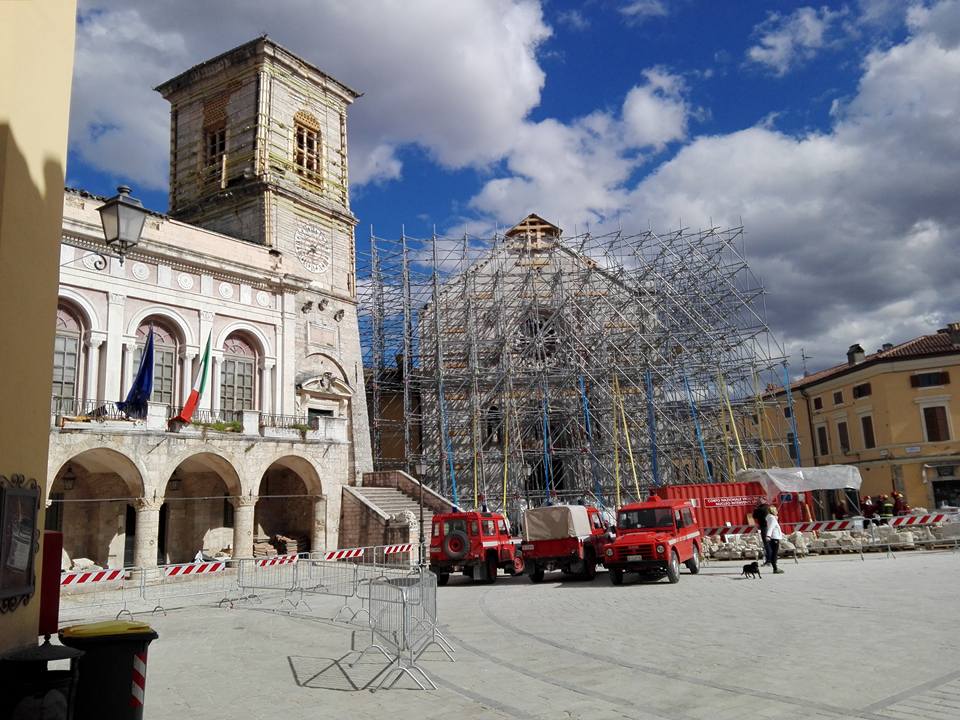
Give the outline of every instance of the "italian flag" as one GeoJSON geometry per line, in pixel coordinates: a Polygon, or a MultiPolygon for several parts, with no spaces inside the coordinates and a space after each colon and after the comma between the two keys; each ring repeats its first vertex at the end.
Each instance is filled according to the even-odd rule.
{"type": "Polygon", "coordinates": [[[202,361],[190,394],[181,412],[176,419],[185,423],[189,423],[198,403],[204,392],[206,387],[210,368],[211,332],[208,337],[202,361]]]}

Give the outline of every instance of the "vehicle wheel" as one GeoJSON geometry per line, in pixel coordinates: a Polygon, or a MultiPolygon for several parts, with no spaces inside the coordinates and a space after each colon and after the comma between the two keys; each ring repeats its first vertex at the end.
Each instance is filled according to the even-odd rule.
{"type": "Polygon", "coordinates": [[[619,586],[623,584],[623,577],[624,573],[622,569],[611,569],[609,572],[611,583],[616,586],[619,586]]]}
{"type": "Polygon", "coordinates": [[[444,572],[445,573],[437,573],[437,582],[438,586],[446,586],[448,583],[450,575],[444,572]]]}
{"type": "Polygon", "coordinates": [[[593,580],[596,575],[596,557],[592,552],[588,552],[584,559],[583,566],[582,579],[589,581],[593,580]]]}
{"type": "Polygon", "coordinates": [[[700,565],[700,560],[698,547],[695,543],[692,548],[692,556],[685,564],[690,573],[695,575],[699,573],[700,565]]]}
{"type": "Polygon", "coordinates": [[[445,536],[442,543],[442,549],[446,556],[453,560],[459,560],[465,557],[468,553],[470,548],[468,537],[462,531],[456,530],[445,536]]]}
{"type": "Polygon", "coordinates": [[[497,558],[492,554],[487,557],[485,565],[485,575],[484,582],[488,584],[493,584],[496,580],[498,572],[498,565],[497,558]]]}
{"type": "Polygon", "coordinates": [[[519,575],[523,574],[525,567],[525,563],[524,559],[522,555],[516,555],[513,560],[513,567],[512,567],[514,575],[519,575]]]}
{"type": "Polygon", "coordinates": [[[680,564],[678,555],[676,550],[672,550],[670,558],[667,568],[667,577],[670,583],[675,583],[679,582],[680,576],[680,564]]]}
{"type": "Polygon", "coordinates": [[[531,582],[536,583],[541,583],[544,578],[544,569],[540,567],[536,567],[529,575],[531,582]]]}

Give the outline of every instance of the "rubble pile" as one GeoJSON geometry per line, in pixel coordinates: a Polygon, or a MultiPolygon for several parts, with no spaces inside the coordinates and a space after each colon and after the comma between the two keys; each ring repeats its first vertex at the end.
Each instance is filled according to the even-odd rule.
{"type": "Polygon", "coordinates": [[[255,539],[253,547],[253,555],[255,558],[270,557],[278,555],[277,547],[270,543],[268,538],[263,537],[259,537],[255,539]]]}
{"type": "MultiPolygon", "coordinates": [[[[926,527],[897,528],[881,525],[859,531],[847,531],[795,532],[784,536],[780,544],[779,557],[802,557],[808,555],[840,553],[886,552],[888,548],[892,550],[911,550],[921,547],[937,547],[939,542],[945,546],[955,544],[960,538],[960,523],[946,523],[940,526],[926,527]]],[[[723,537],[702,537],[702,553],[705,557],[719,560],[760,559],[763,555],[760,537],[755,533],[744,535],[727,535],[723,537]]]]}
{"type": "Polygon", "coordinates": [[[302,536],[294,537],[289,537],[282,535],[276,535],[274,538],[274,545],[280,554],[295,554],[308,551],[309,547],[309,542],[307,538],[302,536]]]}

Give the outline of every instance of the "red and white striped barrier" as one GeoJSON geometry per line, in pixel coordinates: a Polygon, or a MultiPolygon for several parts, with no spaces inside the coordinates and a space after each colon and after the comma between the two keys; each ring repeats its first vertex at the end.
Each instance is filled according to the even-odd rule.
{"type": "Polygon", "coordinates": [[[132,685],[131,690],[130,707],[141,707],[144,705],[147,651],[135,653],[133,657],[132,685]]]}
{"type": "Polygon", "coordinates": [[[834,521],[819,521],[784,524],[791,528],[790,532],[809,532],[832,531],[841,531],[853,529],[854,523],[849,520],[838,520],[834,521]]]}
{"type": "Polygon", "coordinates": [[[168,577],[192,575],[217,573],[223,571],[225,567],[225,563],[221,562],[206,562],[199,563],[170,566],[163,568],[164,574],[168,577]]]}
{"type": "Polygon", "coordinates": [[[352,549],[345,549],[326,552],[323,557],[324,561],[359,558],[363,556],[364,552],[364,548],[354,548],[352,549]]]}
{"type": "Polygon", "coordinates": [[[294,554],[289,555],[284,555],[261,559],[257,561],[257,567],[267,567],[279,565],[283,565],[296,563],[298,559],[298,555],[294,554]]]}
{"type": "Polygon", "coordinates": [[[934,524],[946,521],[952,516],[945,513],[937,514],[915,515],[899,516],[889,519],[888,524],[893,527],[916,526],[921,526],[934,524]]]}
{"type": "Polygon", "coordinates": [[[123,579],[124,573],[123,569],[110,569],[110,570],[75,572],[67,572],[61,575],[60,585],[65,586],[117,581],[123,579]]]}
{"type": "Polygon", "coordinates": [[[389,545],[384,547],[384,555],[387,555],[399,553],[410,552],[413,546],[412,544],[400,544],[398,545],[389,545]]]}
{"type": "Polygon", "coordinates": [[[741,525],[739,526],[732,526],[712,528],[702,528],[701,531],[704,536],[713,537],[724,535],[745,534],[751,533],[755,530],[755,526],[751,525],[741,525]]]}

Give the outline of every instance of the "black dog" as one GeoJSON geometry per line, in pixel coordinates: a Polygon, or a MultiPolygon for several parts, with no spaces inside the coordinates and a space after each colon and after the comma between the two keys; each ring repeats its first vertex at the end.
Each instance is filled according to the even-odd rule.
{"type": "Polygon", "coordinates": [[[748,578],[755,576],[762,579],[758,562],[754,561],[743,566],[742,571],[742,575],[748,578]]]}

